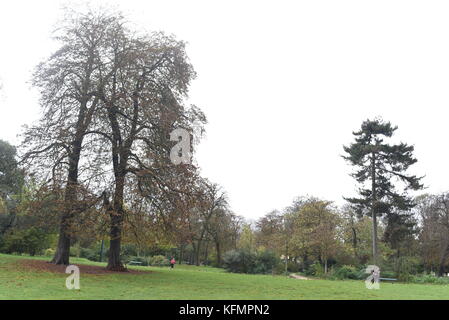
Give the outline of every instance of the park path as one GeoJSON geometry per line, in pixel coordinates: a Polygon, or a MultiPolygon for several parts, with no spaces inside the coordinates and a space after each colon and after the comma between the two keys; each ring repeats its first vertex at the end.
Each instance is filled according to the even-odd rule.
{"type": "Polygon", "coordinates": [[[310,280],[312,279],[299,275],[295,274],[291,274],[290,277],[295,279],[304,280],[310,280]]]}

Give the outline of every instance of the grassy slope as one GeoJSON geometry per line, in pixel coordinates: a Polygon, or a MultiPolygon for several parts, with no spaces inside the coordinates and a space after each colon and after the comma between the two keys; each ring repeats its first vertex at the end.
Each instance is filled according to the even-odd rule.
{"type": "MultiPolygon", "coordinates": [[[[381,290],[370,290],[366,289],[363,281],[296,280],[280,276],[231,274],[219,269],[204,267],[185,266],[177,265],[175,269],[150,267],[132,267],[137,269],[152,270],[152,273],[140,274],[81,275],[81,290],[68,290],[65,286],[65,279],[67,275],[44,272],[29,272],[18,269],[13,263],[18,259],[30,258],[5,255],[0,254],[0,299],[395,299],[449,299],[449,286],[441,285],[406,284],[381,284],[381,290]]],[[[101,263],[94,263],[84,259],[72,259],[71,263],[102,265],[101,263]]]]}

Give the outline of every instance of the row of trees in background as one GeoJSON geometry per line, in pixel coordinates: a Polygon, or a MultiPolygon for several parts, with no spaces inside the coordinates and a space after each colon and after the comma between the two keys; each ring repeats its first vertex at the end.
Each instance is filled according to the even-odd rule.
{"type": "Polygon", "coordinates": [[[418,161],[413,157],[414,147],[401,142],[393,145],[390,140],[398,128],[379,118],[364,121],[358,131],[354,132],[355,142],[344,148],[345,154],[343,158],[356,169],[351,175],[359,185],[359,198],[345,198],[348,202],[340,209],[328,201],[312,197],[300,197],[282,211],[274,211],[259,219],[251,228],[245,227],[240,237],[250,239],[247,250],[254,252],[268,250],[283,258],[285,271],[301,271],[312,274],[319,273],[328,274],[329,266],[346,274],[351,270],[362,270],[369,264],[376,264],[383,270],[403,279],[422,272],[436,272],[440,277],[448,272],[449,243],[448,235],[449,201],[448,194],[415,196],[412,193],[423,189],[422,178],[409,173],[410,167],[418,161]]]}
{"type": "Polygon", "coordinates": [[[309,271],[311,265],[317,263],[323,267],[324,274],[328,273],[329,264],[341,267],[347,265],[360,268],[370,263],[403,276],[418,271],[437,271],[440,276],[447,272],[447,259],[449,255],[449,249],[446,238],[448,229],[445,219],[448,212],[447,195],[427,195],[415,197],[410,192],[423,189],[421,178],[407,172],[418,161],[413,157],[414,147],[404,143],[392,144],[389,140],[398,128],[380,118],[363,122],[360,130],[353,132],[356,141],[344,148],[345,154],[343,158],[356,169],[351,175],[359,185],[359,198],[346,198],[347,204],[342,208],[335,207],[331,202],[314,198],[299,198],[289,207],[282,212],[274,211],[257,221],[254,230],[256,246],[266,247],[284,257],[287,272],[289,263],[305,272],[309,271]]]}
{"type": "MultiPolygon", "coordinates": [[[[353,266],[360,270],[372,262],[372,231],[373,223],[369,216],[359,214],[351,205],[346,205],[341,208],[334,206],[331,202],[312,197],[300,197],[291,206],[281,211],[273,211],[256,221],[250,229],[254,240],[251,249],[255,251],[268,249],[283,257],[289,271],[315,272],[318,264],[324,274],[328,273],[330,268],[339,268],[346,265],[353,266]]],[[[449,271],[449,265],[447,259],[449,255],[448,227],[449,207],[449,194],[445,193],[438,195],[422,195],[415,198],[416,207],[410,212],[408,223],[401,225],[401,236],[392,237],[388,216],[383,217],[378,223],[379,248],[378,263],[384,271],[391,272],[400,277],[426,272],[436,272],[441,276],[449,271]]]]}

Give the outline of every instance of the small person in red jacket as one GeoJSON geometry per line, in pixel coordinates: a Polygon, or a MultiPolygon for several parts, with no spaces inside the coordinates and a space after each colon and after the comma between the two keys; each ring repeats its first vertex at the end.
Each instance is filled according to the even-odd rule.
{"type": "Polygon", "coordinates": [[[173,256],[172,259],[170,261],[170,265],[172,269],[173,269],[176,262],[173,256]]]}

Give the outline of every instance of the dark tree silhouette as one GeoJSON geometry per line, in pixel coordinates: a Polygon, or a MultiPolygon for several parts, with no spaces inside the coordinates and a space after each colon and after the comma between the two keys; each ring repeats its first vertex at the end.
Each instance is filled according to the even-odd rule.
{"type": "Polygon", "coordinates": [[[65,265],[69,264],[69,258],[71,238],[71,226],[74,216],[82,210],[83,206],[78,200],[80,164],[82,151],[87,152],[85,140],[88,135],[97,112],[100,100],[97,93],[112,74],[108,71],[109,63],[101,54],[114,37],[114,31],[122,25],[122,16],[90,12],[86,14],[73,14],[73,19],[61,27],[56,38],[61,44],[60,48],[47,60],[37,66],[33,79],[33,85],[40,89],[43,115],[38,124],[26,130],[22,145],[24,152],[22,161],[24,165],[34,165],[34,170],[37,175],[41,175],[42,180],[51,180],[56,183],[60,176],[65,175],[65,186],[64,205],[61,211],[59,237],[57,249],[52,263],[65,265]],[[44,176],[48,171],[50,176],[44,176]]]}
{"type": "Polygon", "coordinates": [[[385,138],[391,138],[397,129],[389,123],[379,119],[363,121],[360,131],[354,132],[355,142],[343,148],[347,155],[342,157],[355,167],[355,172],[351,174],[361,186],[359,190],[360,198],[345,198],[361,212],[368,210],[371,215],[373,222],[372,238],[373,262],[377,263],[378,254],[377,217],[385,214],[390,221],[398,222],[394,215],[401,211],[409,210],[415,205],[406,192],[410,190],[420,190],[424,186],[420,183],[421,177],[405,174],[410,166],[417,162],[413,155],[414,147],[404,143],[390,144],[384,141],[385,138]],[[393,180],[395,178],[404,185],[403,193],[399,193],[393,180]],[[370,185],[366,186],[367,181],[370,185]]]}

